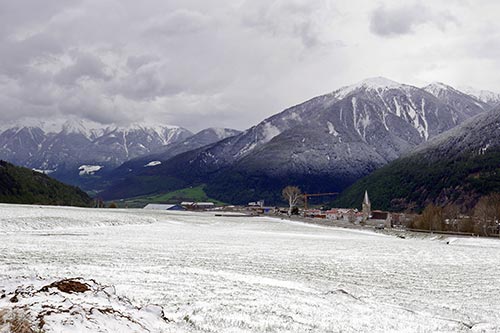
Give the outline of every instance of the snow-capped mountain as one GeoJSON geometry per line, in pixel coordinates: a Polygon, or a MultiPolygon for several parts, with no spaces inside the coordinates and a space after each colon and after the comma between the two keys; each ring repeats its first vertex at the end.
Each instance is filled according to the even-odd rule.
{"type": "Polygon", "coordinates": [[[465,210],[470,210],[481,196],[500,191],[500,184],[498,176],[498,164],[500,153],[500,106],[494,109],[471,118],[460,125],[424,143],[402,158],[392,162],[386,166],[359,181],[343,193],[337,204],[346,205],[357,204],[365,191],[369,190],[371,202],[382,209],[403,210],[409,208],[423,209],[427,204],[432,203],[444,206],[451,203],[459,205],[465,210]]]}
{"type": "Polygon", "coordinates": [[[239,134],[242,132],[234,129],[224,128],[207,128],[184,140],[175,144],[169,146],[161,152],[153,156],[160,161],[165,161],[176,155],[202,147],[222,140],[239,134]]]}
{"type": "MultiPolygon", "coordinates": [[[[274,148],[276,156],[285,155],[297,147],[303,147],[303,153],[307,153],[320,149],[325,164],[333,165],[330,160],[341,157],[349,160],[361,158],[375,164],[383,164],[398,157],[412,148],[434,136],[454,127],[470,117],[487,110],[489,106],[463,94],[455,96],[451,95],[435,96],[422,89],[381,78],[376,78],[363,81],[355,85],[344,87],[330,94],[318,97],[287,110],[266,120],[237,136],[222,142],[200,153],[200,158],[220,165],[225,161],[235,162],[242,159],[255,151],[255,161],[263,150],[274,148]],[[353,157],[349,152],[359,150],[353,157]],[[267,148],[257,149],[266,145],[267,148]],[[271,140],[273,145],[267,145],[271,140]]],[[[306,165],[318,164],[318,159],[305,158],[306,165]]],[[[264,159],[268,169],[270,161],[264,159]]],[[[294,158],[289,153],[285,158],[294,158]]],[[[325,166],[316,166],[323,171],[325,166]]],[[[295,164],[291,161],[285,167],[295,164]]]]}
{"type": "Polygon", "coordinates": [[[471,96],[475,97],[481,101],[488,104],[492,106],[495,106],[500,104],[500,93],[486,90],[481,90],[475,89],[471,87],[464,87],[460,89],[460,90],[467,94],[471,95],[471,96]]]}
{"type": "MultiPolygon", "coordinates": [[[[441,101],[453,107],[453,108],[462,112],[462,116],[468,118],[477,114],[477,107],[486,110],[492,107],[492,106],[476,97],[466,93],[460,91],[448,85],[438,82],[430,84],[422,88],[426,91],[437,97],[441,101]]],[[[463,122],[463,119],[458,121],[463,122]]]]}
{"type": "MultiPolygon", "coordinates": [[[[183,184],[191,182],[208,183],[207,190],[213,196],[219,194],[220,199],[233,202],[243,202],[263,193],[279,193],[278,188],[291,182],[302,185],[306,191],[340,190],[372,171],[408,152],[418,145],[441,133],[454,127],[471,117],[491,108],[487,104],[447,86],[423,89],[382,78],[372,78],[312,99],[282,112],[237,135],[200,149],[179,155],[149,171],[148,175],[171,177],[181,180],[183,184]],[[223,192],[230,188],[238,197],[224,197],[223,192]]],[[[126,195],[126,183],[114,188],[116,194],[126,195]]]]}
{"type": "Polygon", "coordinates": [[[241,132],[235,129],[223,128],[207,128],[191,136],[184,140],[165,146],[160,152],[152,154],[147,154],[125,162],[120,167],[113,171],[112,177],[122,177],[131,173],[135,174],[141,171],[146,167],[155,167],[160,165],[164,162],[177,155],[203,147],[233,136],[240,134],[241,132]]]}
{"type": "Polygon", "coordinates": [[[191,132],[183,128],[175,126],[159,126],[135,125],[128,127],[105,126],[81,120],[71,119],[57,126],[42,123],[24,127],[17,125],[7,129],[0,133],[0,158],[11,162],[15,164],[39,170],[52,170],[51,176],[64,180],[79,174],[79,168],[83,165],[98,165],[105,169],[112,169],[130,159],[143,155],[157,152],[169,145],[176,143],[192,136],[191,132]]]}
{"type": "Polygon", "coordinates": [[[380,156],[376,160],[387,161],[393,159],[424,141],[457,125],[472,116],[488,109],[490,107],[465,94],[444,94],[438,97],[422,89],[383,78],[375,78],[365,80],[357,84],[341,88],[329,94],[314,98],[304,103],[286,110],[266,120],[235,137],[207,150],[202,158],[220,165],[236,161],[279,136],[290,130],[295,133],[302,128],[326,134],[321,136],[334,144],[357,143],[366,144],[380,156]]]}

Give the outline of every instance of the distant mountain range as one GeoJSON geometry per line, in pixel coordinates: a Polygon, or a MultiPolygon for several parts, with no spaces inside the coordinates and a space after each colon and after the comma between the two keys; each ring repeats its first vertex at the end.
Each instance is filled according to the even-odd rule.
{"type": "Polygon", "coordinates": [[[144,155],[128,161],[124,163],[119,167],[113,171],[113,177],[115,178],[120,176],[137,174],[143,171],[145,167],[154,167],[159,165],[173,157],[181,154],[185,152],[191,151],[239,134],[241,133],[240,131],[226,128],[207,128],[191,136],[184,140],[167,145],[157,153],[144,155]]]}
{"type": "Polygon", "coordinates": [[[459,90],[442,83],[434,83],[421,88],[382,78],[372,78],[353,85],[344,87],[287,109],[242,132],[230,129],[209,128],[194,134],[180,126],[136,125],[129,127],[104,126],[79,120],[70,120],[57,128],[49,124],[39,123],[5,128],[0,134],[0,158],[40,171],[60,180],[80,186],[106,199],[116,199],[158,194],[193,186],[203,185],[208,196],[225,202],[242,203],[263,199],[270,203],[280,202],[280,189],[289,184],[300,186],[304,192],[342,191],[363,177],[406,154],[437,136],[492,108],[500,102],[500,95],[485,91],[459,90]]]}
{"type": "Polygon", "coordinates": [[[174,156],[166,162],[133,174],[120,182],[113,182],[101,195],[107,198],[119,198],[165,192],[187,186],[206,184],[207,195],[226,202],[241,203],[263,198],[271,202],[280,201],[280,188],[290,184],[300,185],[307,192],[340,191],[361,178],[436,136],[493,107],[494,103],[485,102],[476,97],[440,83],[436,83],[420,88],[381,78],[372,78],[313,99],[288,109],[239,134],[207,146],[174,156]]]}
{"type": "Polygon", "coordinates": [[[75,187],[63,184],[51,178],[44,174],[22,167],[18,167],[4,161],[0,161],[0,202],[5,203],[33,204],[54,205],[77,206],[89,207],[93,201],[86,193],[75,187]]]}
{"type": "Polygon", "coordinates": [[[486,90],[479,90],[469,87],[465,87],[460,89],[462,91],[476,98],[481,101],[491,105],[496,105],[494,106],[500,105],[500,93],[498,93],[486,90]]]}
{"type": "Polygon", "coordinates": [[[500,192],[500,106],[490,111],[479,115],[470,119],[461,125],[416,148],[414,151],[367,176],[359,181],[349,188],[336,200],[335,205],[346,206],[358,206],[361,201],[365,190],[369,192],[373,207],[398,211],[409,209],[420,210],[430,203],[441,205],[456,204],[466,210],[472,208],[481,196],[494,192],[500,192]]]}
{"type": "Polygon", "coordinates": [[[148,125],[136,124],[128,127],[104,126],[86,121],[73,119],[65,122],[59,127],[39,122],[35,122],[28,125],[13,125],[0,132],[0,158],[21,166],[28,167],[60,180],[90,189],[95,183],[84,177],[109,173],[123,163],[145,155],[159,154],[158,158],[168,155],[169,148],[172,154],[200,147],[214,142],[238,132],[228,129],[207,129],[195,135],[186,129],[176,126],[148,125]]]}

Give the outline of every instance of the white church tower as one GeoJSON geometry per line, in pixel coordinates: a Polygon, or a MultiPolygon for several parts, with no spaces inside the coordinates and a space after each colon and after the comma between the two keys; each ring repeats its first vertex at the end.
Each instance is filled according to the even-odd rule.
{"type": "Polygon", "coordinates": [[[362,205],[363,221],[367,221],[370,217],[371,213],[371,204],[368,195],[367,191],[365,191],[364,199],[362,205]]]}

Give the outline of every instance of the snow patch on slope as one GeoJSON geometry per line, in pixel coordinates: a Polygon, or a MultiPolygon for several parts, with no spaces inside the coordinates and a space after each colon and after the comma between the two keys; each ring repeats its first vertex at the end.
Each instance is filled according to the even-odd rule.
{"type": "Polygon", "coordinates": [[[268,142],[276,136],[280,134],[281,133],[280,129],[274,126],[270,123],[269,122],[265,124],[264,123],[263,132],[263,136],[264,136],[262,141],[264,142],[268,142]]]}
{"type": "Polygon", "coordinates": [[[56,171],[57,170],[46,170],[33,168],[32,170],[39,173],[46,174],[47,174],[47,175],[52,173],[56,171]]]}
{"type": "Polygon", "coordinates": [[[228,137],[236,135],[238,133],[239,133],[238,131],[226,128],[217,128],[213,127],[215,128],[210,128],[220,140],[224,139],[228,137]]]}
{"type": "Polygon", "coordinates": [[[265,122],[257,127],[246,131],[247,134],[251,130],[255,136],[252,141],[247,143],[234,157],[242,156],[251,151],[255,148],[270,141],[275,137],[281,134],[281,130],[277,127],[273,125],[269,122],[265,122]]]}
{"type": "Polygon", "coordinates": [[[153,167],[159,165],[163,164],[162,163],[161,161],[152,161],[147,164],[143,166],[145,167],[153,167]]]}
{"type": "Polygon", "coordinates": [[[329,134],[334,135],[332,136],[338,137],[339,135],[339,134],[335,129],[334,125],[329,121],[328,120],[327,124],[329,132],[329,134]]]}
{"type": "Polygon", "coordinates": [[[97,172],[103,168],[103,166],[97,165],[82,165],[77,169],[79,170],[79,174],[80,176],[87,175],[93,175],[97,172]]]}

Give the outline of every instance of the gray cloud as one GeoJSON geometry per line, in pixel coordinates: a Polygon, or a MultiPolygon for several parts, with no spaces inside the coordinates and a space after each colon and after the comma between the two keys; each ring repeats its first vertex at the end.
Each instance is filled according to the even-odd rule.
{"type": "Polygon", "coordinates": [[[196,11],[192,11],[183,9],[180,9],[173,12],[165,14],[150,20],[144,32],[147,36],[159,34],[168,37],[200,32],[208,26],[209,22],[209,18],[201,13],[196,11]]]}
{"type": "Polygon", "coordinates": [[[59,53],[63,52],[63,47],[54,37],[42,33],[38,33],[25,38],[17,40],[12,38],[8,39],[0,40],[0,73],[14,76],[19,75],[26,71],[31,62],[40,61],[46,58],[59,53]]]}
{"type": "Polygon", "coordinates": [[[145,54],[144,54],[142,55],[133,55],[128,57],[127,60],[127,66],[132,70],[136,70],[142,66],[150,64],[150,63],[159,61],[161,59],[157,56],[145,54]]]}
{"type": "Polygon", "coordinates": [[[301,41],[302,45],[308,48],[314,47],[328,42],[322,34],[322,26],[326,20],[332,20],[337,13],[331,5],[326,7],[319,2],[315,2],[299,0],[278,0],[274,1],[256,0],[247,0],[243,7],[243,14],[242,21],[244,25],[257,29],[262,33],[270,34],[276,38],[292,38],[301,41]]]}
{"type": "Polygon", "coordinates": [[[412,33],[417,26],[427,23],[432,24],[443,30],[447,22],[456,22],[455,18],[449,13],[445,11],[437,12],[432,11],[431,9],[419,3],[413,3],[415,4],[392,7],[381,5],[372,12],[370,22],[370,30],[375,34],[382,36],[387,36],[402,35],[412,33]]]}
{"type": "Polygon", "coordinates": [[[75,85],[79,79],[98,80],[109,80],[110,76],[106,74],[106,66],[99,57],[91,54],[75,51],[73,55],[73,63],[59,71],[54,77],[55,82],[62,85],[75,85]]]}
{"type": "Polygon", "coordinates": [[[73,7],[81,2],[81,0],[46,0],[42,1],[24,0],[17,0],[15,1],[0,1],[0,36],[7,36],[13,33],[26,33],[37,29],[57,13],[69,7],[73,7]]]}
{"type": "Polygon", "coordinates": [[[17,0],[0,2],[0,122],[12,121],[24,117],[40,117],[47,120],[63,118],[72,115],[107,124],[141,121],[168,123],[196,130],[210,126],[224,126],[244,129],[289,106],[370,76],[382,75],[415,84],[436,80],[491,89],[500,85],[495,73],[500,65],[495,33],[500,27],[496,16],[500,9],[500,4],[483,0],[477,6],[461,1],[438,0],[421,5],[400,6],[398,0],[382,0],[381,4],[368,0],[360,0],[355,9],[351,1],[267,0],[214,1],[198,0],[151,0],[140,2],[129,0],[17,0]],[[379,36],[400,36],[405,34],[405,38],[379,38],[379,36]],[[458,16],[463,24],[449,24],[458,16]],[[367,28],[367,18],[371,19],[371,32],[367,28]],[[461,82],[470,77],[474,73],[472,82],[461,82]]]}

